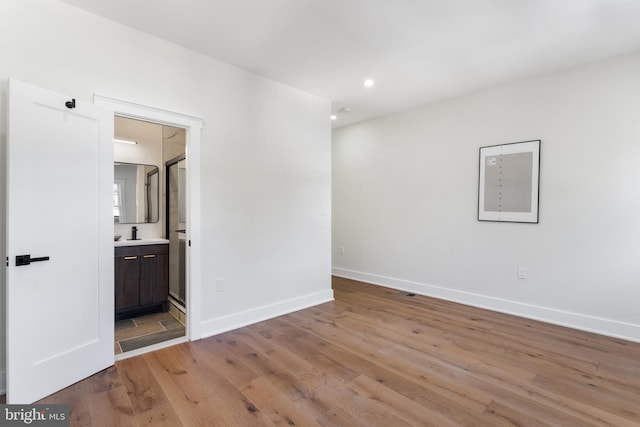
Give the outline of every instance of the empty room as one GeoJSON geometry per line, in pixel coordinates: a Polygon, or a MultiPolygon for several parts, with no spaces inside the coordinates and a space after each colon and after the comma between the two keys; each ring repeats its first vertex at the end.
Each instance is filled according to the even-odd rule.
{"type": "Polygon", "coordinates": [[[629,0],[406,0],[233,0],[192,1],[2,0],[0,4],[0,254],[5,260],[0,275],[0,390],[4,421],[37,424],[44,415],[72,426],[271,426],[640,426],[640,226],[640,2],[629,0]]]}

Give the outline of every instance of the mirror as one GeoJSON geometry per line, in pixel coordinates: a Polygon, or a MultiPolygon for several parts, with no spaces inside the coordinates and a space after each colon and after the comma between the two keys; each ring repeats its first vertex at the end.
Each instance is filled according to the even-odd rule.
{"type": "Polygon", "coordinates": [[[121,224],[152,223],[159,221],[159,167],[151,165],[114,162],[113,208],[114,222],[121,224]]]}

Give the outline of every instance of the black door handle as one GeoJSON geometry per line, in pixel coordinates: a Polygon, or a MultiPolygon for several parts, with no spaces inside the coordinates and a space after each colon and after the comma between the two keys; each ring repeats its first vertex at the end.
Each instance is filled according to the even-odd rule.
{"type": "Polygon", "coordinates": [[[49,256],[33,258],[28,254],[26,255],[20,255],[16,256],[16,266],[22,266],[29,265],[33,262],[47,261],[51,259],[50,258],[49,256]]]}

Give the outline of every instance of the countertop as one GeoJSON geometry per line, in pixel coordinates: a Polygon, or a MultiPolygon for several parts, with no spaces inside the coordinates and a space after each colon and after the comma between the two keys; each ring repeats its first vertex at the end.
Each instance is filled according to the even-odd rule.
{"type": "Polygon", "coordinates": [[[122,239],[113,242],[115,247],[126,246],[154,245],[157,244],[169,244],[169,240],[162,238],[144,238],[146,239],[132,240],[122,239]]]}

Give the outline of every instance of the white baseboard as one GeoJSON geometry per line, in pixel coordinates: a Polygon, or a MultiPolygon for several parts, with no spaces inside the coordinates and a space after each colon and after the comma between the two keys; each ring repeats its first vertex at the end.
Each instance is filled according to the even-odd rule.
{"type": "Polygon", "coordinates": [[[333,267],[332,272],[335,276],[346,278],[432,297],[482,308],[526,318],[617,338],[640,343],[640,325],[628,323],[534,305],[462,291],[373,274],[333,267]]]}
{"type": "Polygon", "coordinates": [[[271,304],[262,306],[230,315],[220,317],[208,320],[202,323],[200,330],[202,331],[201,338],[204,338],[226,332],[296,311],[324,303],[333,301],[333,290],[327,290],[271,304]]]}

